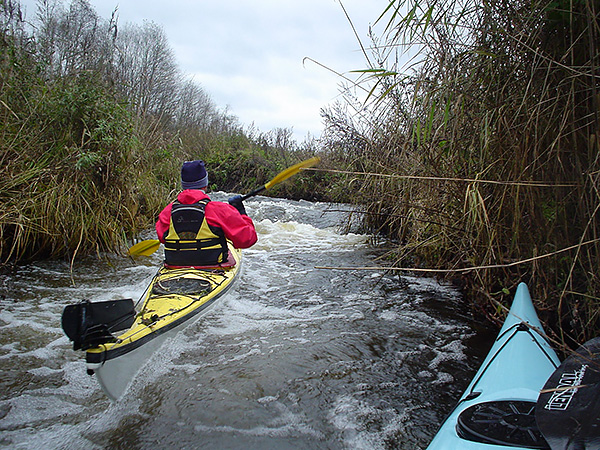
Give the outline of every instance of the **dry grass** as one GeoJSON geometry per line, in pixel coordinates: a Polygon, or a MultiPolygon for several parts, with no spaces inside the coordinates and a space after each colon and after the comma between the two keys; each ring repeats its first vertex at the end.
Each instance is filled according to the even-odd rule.
{"type": "Polygon", "coordinates": [[[378,85],[366,102],[352,106],[369,119],[350,126],[348,118],[334,111],[328,116],[330,145],[334,147],[345,127],[362,136],[362,149],[346,154],[355,172],[375,173],[383,176],[363,175],[358,198],[366,203],[365,223],[373,230],[383,232],[397,241],[394,266],[435,269],[465,283],[481,311],[493,320],[501,320],[492,298],[508,303],[507,290],[513,291],[518,281],[528,281],[543,317],[564,342],[574,346],[600,332],[599,229],[600,190],[598,94],[600,85],[600,20],[595,2],[487,2],[480,4],[435,1],[396,0],[379,21],[386,26],[384,37],[376,42],[372,66],[362,74],[378,85]],[[408,72],[397,64],[397,52],[405,43],[422,44],[418,62],[408,72]]]}

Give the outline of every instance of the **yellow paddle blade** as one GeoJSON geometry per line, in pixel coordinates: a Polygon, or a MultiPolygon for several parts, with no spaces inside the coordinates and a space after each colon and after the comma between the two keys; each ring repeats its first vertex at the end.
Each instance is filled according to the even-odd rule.
{"type": "Polygon", "coordinates": [[[158,249],[160,245],[160,241],[156,240],[144,240],[134,245],[128,250],[128,254],[132,256],[148,256],[154,253],[158,249]]]}
{"type": "Polygon", "coordinates": [[[264,189],[268,189],[274,185],[283,181],[299,172],[301,169],[311,167],[319,163],[321,159],[318,157],[314,157],[299,163],[284,170],[274,177],[271,181],[264,185],[264,189]]]}

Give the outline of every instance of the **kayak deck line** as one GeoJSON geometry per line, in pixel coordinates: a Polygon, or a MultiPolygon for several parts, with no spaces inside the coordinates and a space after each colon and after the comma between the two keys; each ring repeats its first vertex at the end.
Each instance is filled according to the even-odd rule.
{"type": "Polygon", "coordinates": [[[209,307],[224,294],[228,292],[234,277],[239,273],[239,268],[219,271],[200,269],[172,269],[161,267],[150,283],[144,294],[138,303],[142,302],[142,307],[133,326],[118,337],[116,342],[104,344],[100,347],[87,350],[86,360],[90,369],[95,370],[97,365],[111,359],[120,357],[152,340],[156,336],[168,332],[202,312],[209,307]],[[208,294],[200,297],[183,294],[152,295],[153,288],[161,281],[180,279],[187,275],[202,280],[207,280],[211,282],[212,288],[208,294]],[[195,306],[190,312],[184,312],[192,307],[191,306],[195,306]],[[175,306],[169,308],[169,302],[175,306]],[[158,310],[165,311],[157,314],[158,310]],[[186,303],[181,305],[186,298],[186,303]],[[176,317],[170,321],[167,319],[176,317]]]}
{"type": "Polygon", "coordinates": [[[188,314],[160,327],[156,328],[157,321],[150,325],[145,326],[144,328],[133,333],[126,338],[122,339],[120,343],[115,342],[113,345],[107,344],[102,344],[99,348],[87,350],[86,361],[91,370],[97,369],[96,365],[104,363],[109,360],[120,357],[142,346],[158,336],[167,333],[201,313],[212,305],[221,295],[218,296],[212,299],[195,308],[193,312],[188,314]],[[146,332],[142,337],[134,337],[144,332],[146,332]]]}
{"type": "MultiPolygon", "coordinates": [[[[172,309],[161,316],[157,316],[153,315],[146,319],[144,315],[155,311],[146,311],[146,305],[144,305],[142,309],[138,314],[142,323],[151,328],[154,325],[161,320],[168,317],[179,313],[192,306],[197,302],[203,300],[203,296],[196,296],[189,294],[180,294],[173,293],[169,294],[164,294],[163,297],[186,297],[192,300],[191,302],[177,309],[172,309]]],[[[197,270],[207,270],[207,275],[214,272],[214,269],[197,269],[193,270],[183,271],[184,274],[196,274],[197,270]]],[[[158,274],[157,274],[154,281],[149,284],[153,286],[153,282],[157,285],[162,285],[163,280],[159,279],[158,274]]],[[[220,286],[227,280],[221,276],[221,281],[214,281],[215,288],[220,286]]],[[[181,279],[178,275],[174,274],[172,278],[181,279]]],[[[206,275],[202,278],[197,278],[200,280],[206,280],[206,275]]],[[[172,270],[176,270],[181,271],[181,269],[169,269],[172,270]]],[[[119,343],[118,339],[117,343],[119,343]]]]}
{"type": "Polygon", "coordinates": [[[538,346],[540,351],[544,354],[555,368],[557,368],[558,364],[533,335],[532,330],[538,333],[539,336],[545,339],[544,334],[539,332],[535,327],[524,321],[514,325],[503,333],[501,333],[495,341],[500,341],[503,337],[512,332],[512,334],[506,338],[506,341],[497,350],[489,360],[487,364],[480,369],[477,376],[472,383],[471,392],[465,396],[470,397],[474,395],[474,391],[479,381],[485,374],[488,368],[502,351],[511,341],[515,337],[517,333],[525,332],[531,335],[533,342],[538,346]]]}
{"type": "MultiPolygon", "coordinates": [[[[161,316],[157,316],[153,315],[148,319],[144,317],[143,311],[139,313],[140,320],[142,324],[151,329],[161,320],[181,312],[190,307],[203,298],[198,297],[186,296],[192,300],[190,303],[181,308],[177,310],[173,310],[161,316]]],[[[136,334],[146,330],[142,328],[124,339],[118,337],[114,344],[120,344],[124,343],[128,339],[131,343],[136,334]]]]}

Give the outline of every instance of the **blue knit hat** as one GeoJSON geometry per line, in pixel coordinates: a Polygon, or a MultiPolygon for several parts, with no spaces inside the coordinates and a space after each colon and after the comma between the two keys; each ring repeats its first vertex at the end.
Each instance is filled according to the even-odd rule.
{"type": "Polygon", "coordinates": [[[202,189],[208,186],[208,175],[203,161],[198,160],[196,161],[187,161],[183,163],[181,171],[182,189],[202,189]]]}

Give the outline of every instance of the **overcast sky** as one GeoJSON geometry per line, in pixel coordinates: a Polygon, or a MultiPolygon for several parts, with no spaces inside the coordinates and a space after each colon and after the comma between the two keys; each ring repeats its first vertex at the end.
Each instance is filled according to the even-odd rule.
{"type": "MultiPolygon", "coordinates": [[[[107,20],[114,9],[118,7],[119,22],[142,24],[144,20],[152,21],[162,26],[174,51],[181,70],[200,84],[221,110],[227,108],[247,127],[254,123],[259,130],[265,132],[275,128],[293,128],[296,140],[301,142],[308,133],[318,138],[323,128],[319,110],[334,101],[338,95],[340,79],[325,69],[309,61],[303,61],[307,56],[336,71],[344,73],[367,67],[358,42],[338,0],[170,0],[89,0],[99,15],[107,20]]],[[[344,5],[364,45],[369,46],[368,30],[388,4],[388,0],[342,0],[344,5]]],[[[20,0],[30,18],[36,13],[35,0],[20,0]]]]}

